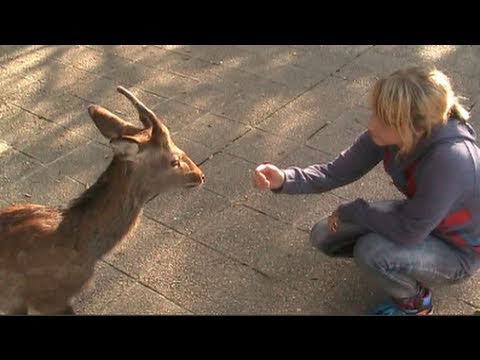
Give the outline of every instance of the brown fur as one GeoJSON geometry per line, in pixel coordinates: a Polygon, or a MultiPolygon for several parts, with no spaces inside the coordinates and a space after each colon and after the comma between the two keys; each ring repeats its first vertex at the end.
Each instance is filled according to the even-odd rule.
{"type": "Polygon", "coordinates": [[[137,99],[125,89],[119,87],[119,92],[125,95],[136,107],[145,128],[137,128],[98,106],[89,106],[89,113],[102,134],[111,140],[115,155],[109,166],[96,182],[65,209],[47,207],[31,204],[13,206],[0,210],[0,311],[13,314],[27,314],[29,309],[48,314],[72,314],[73,310],[70,304],[73,297],[78,294],[93,275],[96,262],[115,247],[135,226],[146,201],[159,193],[173,187],[201,185],[205,179],[203,173],[184,152],[175,146],[167,128],[137,99]],[[175,159],[180,162],[173,166],[175,159]]]}

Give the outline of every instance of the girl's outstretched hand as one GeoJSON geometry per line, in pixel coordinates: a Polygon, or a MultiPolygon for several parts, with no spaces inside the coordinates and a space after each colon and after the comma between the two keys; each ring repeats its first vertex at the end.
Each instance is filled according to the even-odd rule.
{"type": "Polygon", "coordinates": [[[285,175],[283,171],[276,166],[272,164],[261,164],[255,169],[255,173],[253,179],[253,185],[257,188],[263,190],[275,190],[280,189],[283,185],[285,179],[285,175]]]}

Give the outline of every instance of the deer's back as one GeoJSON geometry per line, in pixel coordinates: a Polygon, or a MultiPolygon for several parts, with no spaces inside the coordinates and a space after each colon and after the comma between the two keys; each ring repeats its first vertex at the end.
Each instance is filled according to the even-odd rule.
{"type": "Polygon", "coordinates": [[[79,256],[79,253],[74,249],[70,240],[71,236],[63,231],[59,231],[63,218],[63,214],[61,210],[33,204],[14,206],[0,210],[0,268],[15,266],[20,270],[24,266],[31,269],[35,266],[43,265],[44,267],[55,266],[59,263],[63,263],[62,258],[68,258],[71,262],[75,256],[79,256]]]}
{"type": "Polygon", "coordinates": [[[0,254],[6,252],[23,250],[25,251],[44,246],[51,240],[57,229],[62,219],[62,213],[58,210],[39,205],[28,205],[17,205],[0,210],[0,254]]]}
{"type": "Polygon", "coordinates": [[[56,253],[64,257],[69,257],[71,262],[76,257],[82,256],[74,247],[72,230],[61,226],[64,219],[63,212],[59,209],[50,208],[39,205],[32,205],[31,204],[14,206],[0,210],[0,267],[13,261],[15,263],[20,264],[22,259],[27,262],[30,267],[34,265],[38,262],[43,263],[47,266],[47,263],[54,265],[57,259],[56,253]]]}
{"type": "MultiPolygon", "coordinates": [[[[81,260],[80,254],[71,247],[62,245],[63,243],[68,244],[68,239],[61,239],[58,229],[63,217],[60,210],[37,205],[19,205],[0,210],[0,281],[6,286],[24,287],[23,291],[27,292],[34,296],[38,296],[40,292],[45,294],[63,289],[73,291],[81,285],[90,275],[93,270],[93,265],[81,260]]],[[[9,289],[0,289],[4,291],[9,289]]]]}

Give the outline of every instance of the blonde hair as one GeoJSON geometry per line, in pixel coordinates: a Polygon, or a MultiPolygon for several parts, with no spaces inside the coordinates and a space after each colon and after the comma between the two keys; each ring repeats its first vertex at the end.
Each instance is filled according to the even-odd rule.
{"type": "Polygon", "coordinates": [[[396,71],[389,76],[378,80],[374,86],[371,94],[372,108],[375,114],[386,126],[396,128],[403,143],[397,156],[403,157],[412,151],[420,139],[424,136],[430,136],[432,128],[437,125],[446,123],[451,116],[462,122],[467,122],[469,115],[465,108],[460,104],[459,99],[453,91],[449,78],[443,73],[434,68],[424,67],[412,67],[396,71]]]}

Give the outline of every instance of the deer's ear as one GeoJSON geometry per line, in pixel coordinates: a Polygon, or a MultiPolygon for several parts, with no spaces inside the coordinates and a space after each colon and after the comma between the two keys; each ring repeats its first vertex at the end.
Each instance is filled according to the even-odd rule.
{"type": "Polygon", "coordinates": [[[135,141],[128,139],[121,138],[119,139],[114,139],[110,141],[110,143],[114,151],[115,156],[119,156],[123,158],[122,159],[130,161],[134,161],[136,156],[139,151],[139,144],[135,141]]]}
{"type": "Polygon", "coordinates": [[[96,105],[89,105],[88,110],[89,114],[96,126],[102,134],[102,135],[108,139],[116,139],[120,138],[123,134],[134,134],[142,130],[132,125],[106,109],[100,106],[96,105]]]}

